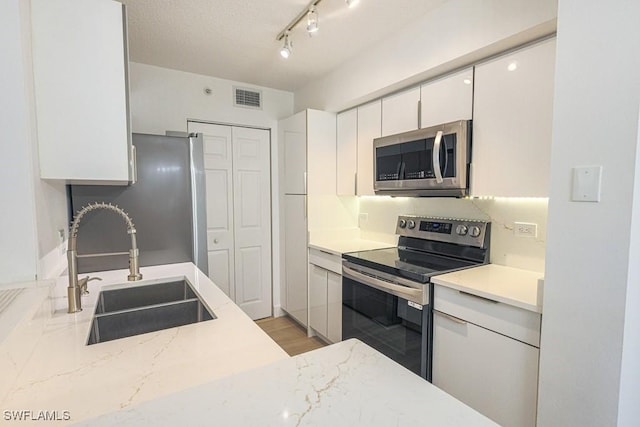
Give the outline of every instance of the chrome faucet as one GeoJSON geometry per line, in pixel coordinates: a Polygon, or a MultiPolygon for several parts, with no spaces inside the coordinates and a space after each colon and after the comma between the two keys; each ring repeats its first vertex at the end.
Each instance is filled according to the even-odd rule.
{"type": "Polygon", "coordinates": [[[127,213],[117,206],[110,203],[96,202],[97,203],[87,205],[78,211],[72,223],[68,241],[67,259],[68,261],[68,313],[74,313],[82,310],[82,306],[81,295],[88,293],[87,287],[89,280],[102,280],[99,278],[89,278],[88,276],[79,280],[77,269],[77,252],[76,243],[79,224],[83,216],[88,212],[98,209],[104,209],[109,210],[118,214],[125,220],[127,227],[127,232],[131,237],[131,248],[129,251],[129,270],[128,281],[136,281],[142,279],[142,275],[139,270],[139,262],[138,260],[139,252],[136,241],[136,230],[132,220],[127,213]]]}

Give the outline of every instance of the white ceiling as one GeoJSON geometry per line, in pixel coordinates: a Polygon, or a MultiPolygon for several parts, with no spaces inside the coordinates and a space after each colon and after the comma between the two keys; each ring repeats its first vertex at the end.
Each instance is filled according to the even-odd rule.
{"type": "Polygon", "coordinates": [[[313,79],[325,74],[362,51],[448,0],[361,0],[359,5],[351,9],[347,8],[344,0],[322,0],[318,6],[320,30],[316,36],[310,38],[306,32],[306,18],[292,30],[293,53],[286,61],[278,54],[283,42],[276,41],[276,36],[309,4],[310,0],[119,0],[127,5],[130,55],[131,61],[291,91],[301,88],[313,79]]]}

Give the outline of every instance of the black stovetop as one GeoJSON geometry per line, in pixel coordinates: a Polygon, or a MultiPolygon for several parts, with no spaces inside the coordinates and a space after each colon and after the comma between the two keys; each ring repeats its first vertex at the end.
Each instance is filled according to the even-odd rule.
{"type": "Polygon", "coordinates": [[[348,253],[343,254],[343,258],[354,264],[360,265],[423,283],[429,282],[431,276],[482,264],[480,262],[467,260],[434,254],[418,250],[396,247],[348,253]]]}

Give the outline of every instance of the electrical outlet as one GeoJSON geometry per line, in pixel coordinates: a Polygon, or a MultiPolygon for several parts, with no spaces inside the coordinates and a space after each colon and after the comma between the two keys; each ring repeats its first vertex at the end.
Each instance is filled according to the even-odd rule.
{"type": "Polygon", "coordinates": [[[537,237],[537,224],[533,223],[514,222],[514,232],[515,236],[520,237],[533,237],[533,238],[537,237]]]}

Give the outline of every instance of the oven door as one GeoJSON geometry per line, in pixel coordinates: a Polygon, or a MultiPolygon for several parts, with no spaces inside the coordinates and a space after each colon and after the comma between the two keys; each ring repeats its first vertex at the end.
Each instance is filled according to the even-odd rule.
{"type": "Polygon", "coordinates": [[[411,300],[423,299],[422,295],[417,295],[418,289],[407,288],[408,293],[404,294],[403,286],[387,282],[377,278],[369,277],[343,265],[343,280],[342,329],[343,339],[357,338],[427,380],[427,357],[428,305],[421,305],[411,300]]]}

